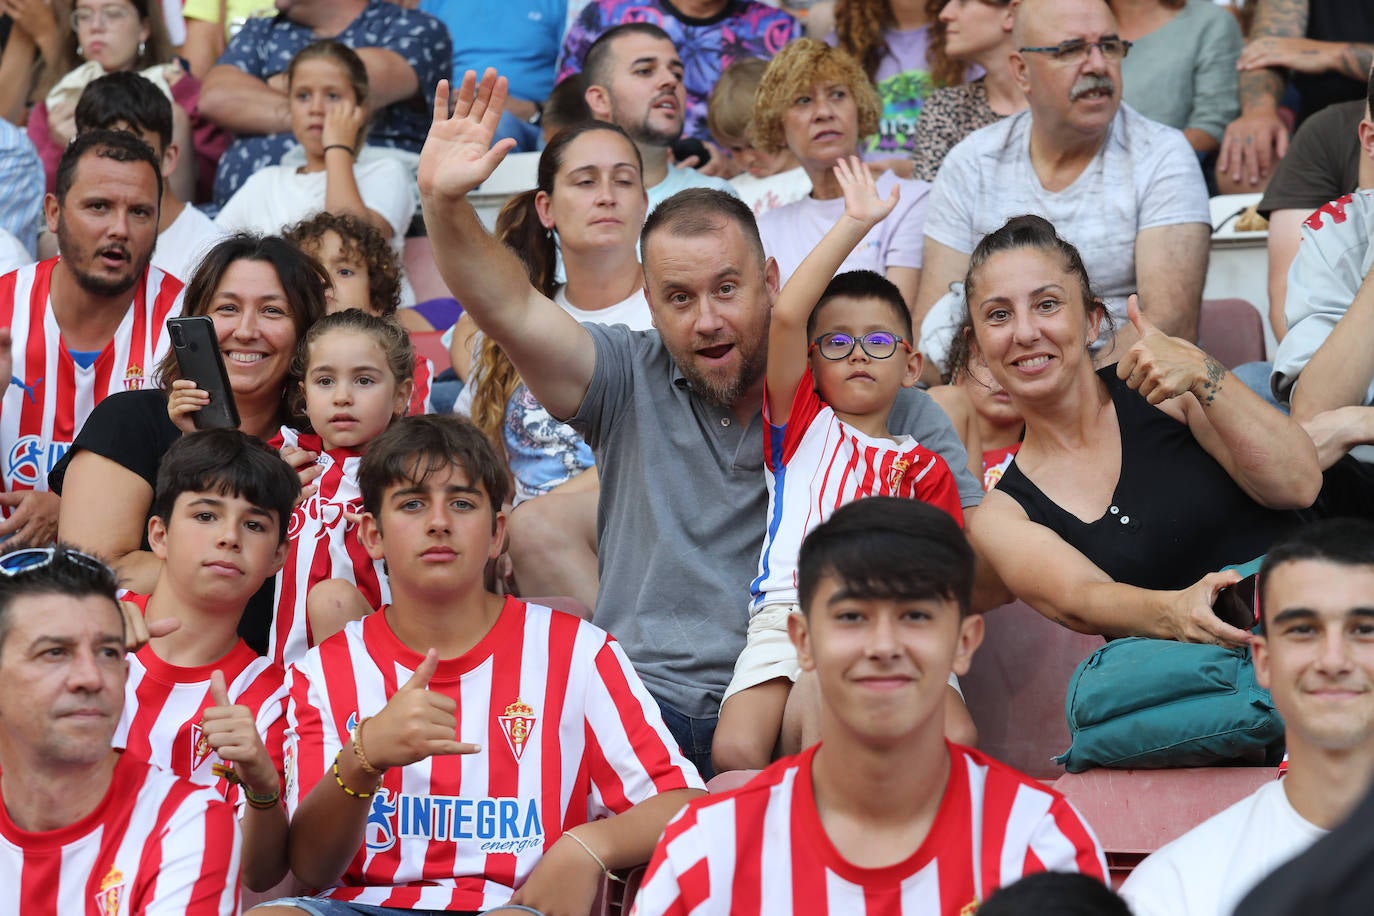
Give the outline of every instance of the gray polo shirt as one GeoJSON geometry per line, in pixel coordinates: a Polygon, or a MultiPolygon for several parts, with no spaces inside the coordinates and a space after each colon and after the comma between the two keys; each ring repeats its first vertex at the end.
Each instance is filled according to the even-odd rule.
{"type": "MultiPolygon", "coordinates": [[[[756,573],[768,514],[761,411],[742,426],[731,412],[695,396],[655,332],[584,323],[596,346],[596,368],[585,397],[571,424],[582,433],[596,454],[601,490],[597,524],[600,580],[595,622],[618,639],[654,696],[690,717],[715,716],[746,636],[750,582],[756,573]]],[[[955,473],[964,507],[978,505],[983,494],[979,481],[968,471],[966,452],[944,413],[925,393],[904,389],[889,418],[889,428],[941,454],[955,473]]]]}

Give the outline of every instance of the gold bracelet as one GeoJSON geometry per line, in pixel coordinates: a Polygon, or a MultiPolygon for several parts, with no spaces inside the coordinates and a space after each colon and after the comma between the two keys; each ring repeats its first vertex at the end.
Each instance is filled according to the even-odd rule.
{"type": "Polygon", "coordinates": [[[364,724],[371,719],[371,715],[361,719],[354,728],[351,737],[352,750],[359,764],[365,773],[371,776],[381,776],[384,771],[371,765],[363,750],[361,736],[361,730],[364,724]]]}
{"type": "Polygon", "coordinates": [[[372,797],[376,791],[375,787],[372,791],[364,792],[356,791],[348,786],[343,780],[339,768],[339,760],[342,753],[342,748],[335,756],[331,769],[337,783],[344,792],[351,797],[361,799],[367,799],[372,797]]]}
{"type": "Polygon", "coordinates": [[[562,834],[572,839],[585,850],[588,855],[598,864],[602,870],[605,877],[613,881],[621,883],[625,883],[625,879],[618,876],[613,873],[597,853],[583,840],[570,829],[562,834]]]}

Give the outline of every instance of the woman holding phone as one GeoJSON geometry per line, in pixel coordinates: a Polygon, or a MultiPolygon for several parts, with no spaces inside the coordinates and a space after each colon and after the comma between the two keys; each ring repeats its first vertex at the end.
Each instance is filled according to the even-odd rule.
{"type": "MultiPolygon", "coordinates": [[[[289,369],[297,343],[324,312],[329,279],[317,262],[280,237],[242,234],[229,237],[210,250],[194,273],[186,290],[184,315],[211,317],[240,419],[239,429],[267,441],[274,437],[288,416],[289,369]]],[[[111,564],[126,588],[147,594],[156,582],[161,562],[147,549],[146,528],[161,457],[182,433],[168,416],[167,399],[174,383],[182,377],[171,351],[159,367],[160,388],[115,394],[101,402],[81,429],[71,449],[49,476],[51,488],[65,497],[58,521],[59,539],[95,553],[111,564]]],[[[271,607],[271,589],[268,585],[261,637],[264,644],[271,607]]],[[[315,456],[302,452],[290,460],[298,467],[315,456]]],[[[256,620],[256,597],[244,621],[256,620]]]]}

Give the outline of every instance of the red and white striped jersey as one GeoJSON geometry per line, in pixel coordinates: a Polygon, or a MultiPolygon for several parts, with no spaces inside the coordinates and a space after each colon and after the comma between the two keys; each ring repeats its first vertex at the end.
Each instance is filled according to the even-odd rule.
{"type": "Polygon", "coordinates": [[[112,338],[89,369],[77,364],[65,345],[50,303],[51,280],[57,257],[21,268],[0,278],[0,327],[10,327],[13,343],[13,373],[0,402],[0,453],[3,457],[3,479],[5,491],[48,490],[47,475],[68,449],[95,404],[112,393],[152,386],[154,369],[167,347],[166,318],[180,314],[182,303],[182,282],[150,266],[133,291],[132,304],[112,338]]]}
{"type": "Polygon", "coordinates": [[[277,575],[274,616],[270,634],[268,656],[284,668],[300,660],[316,640],[310,635],[305,602],[310,588],[332,577],[354,583],[370,606],[375,609],[390,601],[390,592],[383,561],[371,559],[359,540],[357,525],[346,517],[364,511],[356,476],[364,449],[337,449],[326,451],[319,436],[282,427],[281,436],[285,445],[294,445],[318,453],[317,463],[324,471],[317,481],[318,491],[296,507],[288,524],[288,552],[282,571],[277,575]]]}
{"type": "Polygon", "coordinates": [[[750,583],[751,611],[767,604],[795,604],[797,600],[797,557],[803,538],[841,506],[868,496],[891,496],[921,500],[945,510],[962,525],[961,500],[953,474],[942,457],[905,435],[898,440],[871,437],[840,420],[817,393],[809,369],[799,380],[787,422],[780,427],[771,422],[765,394],[765,466],[769,490],[769,517],[756,578],[750,583]]]}
{"type": "Polygon", "coordinates": [[[0,913],[45,916],[226,916],[239,913],[240,838],[232,807],[213,792],[123,753],[102,801],[90,815],[66,827],[46,832],[24,832],[12,822],[4,805],[0,803],[0,913]]]}
{"type": "Polygon", "coordinates": [[[1079,872],[1107,881],[1105,856],[1090,828],[1064,797],[1034,780],[971,749],[949,744],[951,767],[943,798],[926,839],[907,860],[883,868],[863,868],[844,859],[831,843],[817,811],[811,775],[817,745],[799,755],[781,760],[739,789],[694,800],[670,822],[653,855],[633,912],[639,916],[678,914],[698,916],[808,913],[812,916],[966,916],[995,889],[1039,870],[1079,872]]]}
{"type": "Polygon", "coordinates": [[[431,400],[432,385],[435,374],[433,362],[428,358],[416,354],[413,378],[413,386],[407,413],[412,416],[433,413],[433,408],[431,400]]]}
{"type": "MultiPolygon", "coordinates": [[[[618,644],[600,629],[573,616],[508,598],[493,629],[465,656],[441,661],[428,687],[458,701],[458,738],[481,745],[479,754],[432,758],[387,771],[367,819],[365,841],[337,885],[322,896],[404,909],[482,910],[507,902],[551,844],[569,827],[621,812],[657,793],[704,785],[693,766],[682,757],[659,712],[618,644]]],[[[313,649],[289,672],[287,805],[293,817],[301,801],[323,779],[336,792],[330,766],[359,718],[376,714],[424,659],[393,635],[384,610],[348,626],[313,649]]]]}
{"type": "MultiPolygon", "coordinates": [[[[280,775],[284,772],[285,707],[286,695],[284,671],[240,640],[234,648],[215,663],[198,667],[180,667],[165,662],[147,645],[128,657],[129,669],[125,693],[125,707],[113,741],[114,746],[197,784],[216,788],[222,796],[242,805],[244,801],[236,785],[231,785],[212,771],[222,760],[205,739],[200,725],[203,711],[214,704],[210,694],[210,674],[219,669],[224,675],[230,701],[253,710],[258,732],[280,775]]],[[[121,597],[146,610],[147,596],[127,593],[121,597]]]]}

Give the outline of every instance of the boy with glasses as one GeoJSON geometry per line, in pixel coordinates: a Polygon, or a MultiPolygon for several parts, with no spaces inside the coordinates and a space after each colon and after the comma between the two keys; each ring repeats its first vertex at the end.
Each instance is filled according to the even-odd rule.
{"type": "MultiPolygon", "coordinates": [[[[797,609],[797,552],[802,538],[841,505],[866,497],[886,495],[918,499],[937,505],[962,524],[962,511],[956,482],[944,459],[908,436],[894,437],[887,425],[899,389],[916,384],[922,361],[911,345],[911,320],[902,296],[891,282],[870,270],[833,275],[853,249],[896,206],[899,189],[880,199],[871,173],[855,158],[834,166],[846,200],[844,214],[791,276],[772,309],[764,399],[766,473],[769,479],[769,515],[758,575],[751,584],[750,621],[744,648],[724,700],[712,748],[716,771],[762,768],[770,762],[800,668],[787,632],[789,618],[797,609]]],[[[800,742],[790,727],[783,743],[800,742]]]]}

